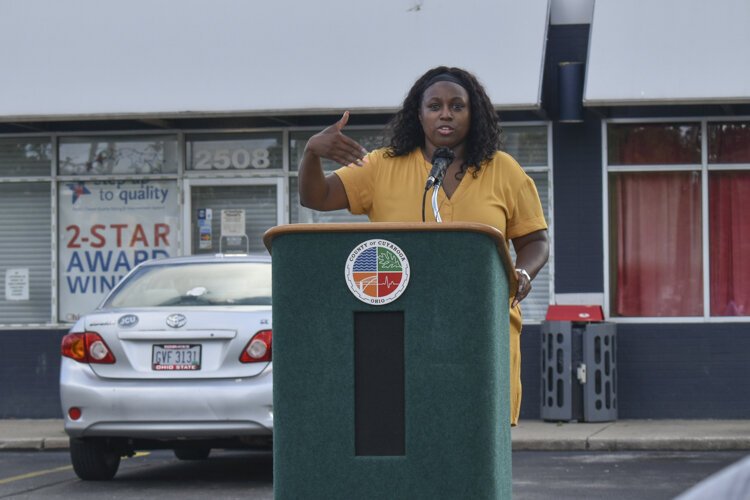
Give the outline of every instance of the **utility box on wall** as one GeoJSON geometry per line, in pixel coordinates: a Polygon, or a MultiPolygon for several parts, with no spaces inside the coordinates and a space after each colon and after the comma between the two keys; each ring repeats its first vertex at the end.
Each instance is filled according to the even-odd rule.
{"type": "Polygon", "coordinates": [[[541,416],[542,420],[601,422],[617,420],[616,325],[604,321],[600,306],[565,306],[551,305],[548,310],[547,316],[541,327],[541,416]]]}

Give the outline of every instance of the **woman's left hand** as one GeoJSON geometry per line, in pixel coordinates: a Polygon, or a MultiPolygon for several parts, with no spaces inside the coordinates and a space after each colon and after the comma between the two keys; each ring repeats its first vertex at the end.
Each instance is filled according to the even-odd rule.
{"type": "Polygon", "coordinates": [[[517,287],[511,307],[516,307],[530,292],[532,288],[531,281],[548,260],[549,254],[549,245],[547,229],[535,231],[521,237],[517,237],[512,240],[516,254],[515,268],[517,277],[517,287]]]}
{"type": "Polygon", "coordinates": [[[517,306],[530,292],[532,288],[531,281],[528,273],[520,269],[516,269],[517,283],[517,287],[511,307],[513,308],[517,306]]]}

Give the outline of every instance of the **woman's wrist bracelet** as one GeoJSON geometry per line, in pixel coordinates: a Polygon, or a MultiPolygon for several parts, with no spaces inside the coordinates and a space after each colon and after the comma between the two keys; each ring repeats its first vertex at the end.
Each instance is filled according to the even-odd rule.
{"type": "Polygon", "coordinates": [[[521,268],[516,268],[515,271],[525,276],[531,283],[532,279],[529,274],[525,269],[521,268]]]}

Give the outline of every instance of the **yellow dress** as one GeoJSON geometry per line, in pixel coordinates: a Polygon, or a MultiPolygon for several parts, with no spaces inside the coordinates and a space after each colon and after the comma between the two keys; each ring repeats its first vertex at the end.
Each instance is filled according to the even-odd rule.
{"type": "MultiPolygon", "coordinates": [[[[479,222],[495,227],[503,233],[507,243],[512,239],[547,227],[538,193],[533,181],[509,154],[498,151],[491,162],[483,165],[475,178],[471,167],[449,199],[441,189],[437,198],[441,217],[444,222],[479,222]]],[[[334,172],[342,180],[352,214],[367,214],[371,222],[420,222],[422,218],[422,192],[431,167],[418,148],[406,156],[391,158],[384,157],[384,148],[369,153],[364,160],[364,166],[349,165],[334,172]]],[[[520,413],[521,393],[520,366],[520,337],[522,320],[520,306],[510,310],[510,384],[511,424],[516,425],[520,413]]],[[[428,193],[425,215],[427,221],[435,221],[428,193]]]]}

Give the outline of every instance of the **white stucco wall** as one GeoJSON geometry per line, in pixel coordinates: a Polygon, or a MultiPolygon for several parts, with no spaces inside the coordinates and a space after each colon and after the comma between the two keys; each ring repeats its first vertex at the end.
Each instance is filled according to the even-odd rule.
{"type": "Polygon", "coordinates": [[[602,105],[720,103],[746,103],[750,101],[750,1],[746,0],[636,0],[632,1],[612,0],[597,0],[594,9],[584,96],[584,105],[602,105]]]}
{"type": "Polygon", "coordinates": [[[499,108],[538,108],[549,10],[548,0],[376,0],[324,0],[317,2],[298,0],[127,0],[3,0],[0,4],[0,45],[4,50],[4,70],[0,80],[0,120],[91,116],[164,116],[215,114],[315,112],[346,109],[375,111],[396,109],[416,77],[435,65],[456,65],[476,73],[499,108]]]}

